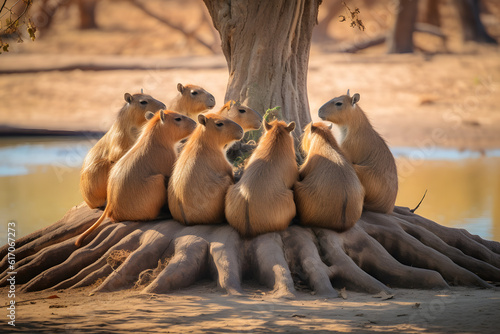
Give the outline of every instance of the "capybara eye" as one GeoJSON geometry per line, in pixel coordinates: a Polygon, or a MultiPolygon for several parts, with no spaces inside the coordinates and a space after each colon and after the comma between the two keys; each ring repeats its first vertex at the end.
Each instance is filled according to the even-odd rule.
{"type": "Polygon", "coordinates": [[[174,119],[175,121],[179,122],[183,119],[180,117],[178,117],[174,119]]]}
{"type": "Polygon", "coordinates": [[[218,127],[221,127],[225,124],[221,122],[220,123],[216,123],[217,128],[218,127]]]}
{"type": "Polygon", "coordinates": [[[191,95],[195,96],[196,95],[199,93],[196,91],[191,91],[191,95]]]}
{"type": "Polygon", "coordinates": [[[148,104],[148,102],[144,100],[140,101],[141,106],[142,105],[144,105],[148,104]]]}
{"type": "Polygon", "coordinates": [[[342,102],[336,102],[335,105],[338,106],[342,106],[342,102]]]}
{"type": "Polygon", "coordinates": [[[239,109],[239,111],[238,109],[239,113],[244,113],[247,111],[244,109],[239,109]]]}

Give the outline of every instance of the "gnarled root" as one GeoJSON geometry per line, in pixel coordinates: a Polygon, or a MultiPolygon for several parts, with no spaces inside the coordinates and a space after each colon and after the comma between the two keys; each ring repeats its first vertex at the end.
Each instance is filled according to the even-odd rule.
{"type": "MultiPolygon", "coordinates": [[[[298,283],[306,284],[314,293],[326,297],[338,296],[336,289],[344,288],[371,293],[391,292],[390,287],[441,289],[452,285],[492,287],[487,281],[500,282],[500,243],[486,240],[462,230],[444,227],[399,207],[390,215],[366,212],[352,229],[340,234],[330,230],[292,225],[286,231],[265,234],[251,239],[243,239],[229,225],[212,225],[184,226],[172,220],[135,223],[129,222],[114,223],[106,221],[86,239],[82,248],[74,247],[75,238],[98,218],[102,211],[90,209],[84,204],[70,210],[58,223],[20,239],[16,244],[17,282],[23,284],[21,291],[73,288],[95,284],[95,292],[134,288],[146,293],[162,293],[186,287],[203,278],[212,277],[227,294],[243,295],[242,280],[247,277],[253,277],[268,288],[275,297],[295,298],[298,283]]],[[[9,274],[7,245],[0,249],[2,255],[0,285],[6,285],[9,274]]]]}

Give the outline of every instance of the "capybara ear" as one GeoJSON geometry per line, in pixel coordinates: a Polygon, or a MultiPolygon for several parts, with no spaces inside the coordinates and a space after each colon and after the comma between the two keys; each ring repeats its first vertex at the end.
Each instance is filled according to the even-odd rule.
{"type": "Polygon", "coordinates": [[[317,130],[317,126],[313,125],[315,124],[311,122],[310,125],[310,129],[311,133],[315,132],[317,130]]]}
{"type": "Polygon", "coordinates": [[[124,96],[124,98],[127,103],[131,103],[133,99],[132,95],[128,93],[125,93],[124,96]]]}
{"type": "Polygon", "coordinates": [[[146,120],[149,120],[153,118],[154,117],[154,113],[150,111],[149,111],[145,113],[145,116],[146,120]]]}
{"type": "Polygon", "coordinates": [[[350,96],[350,90],[348,88],[347,93],[347,94],[345,95],[350,96]]]}
{"type": "Polygon", "coordinates": [[[353,95],[352,99],[352,103],[353,107],[358,101],[359,103],[360,98],[360,94],[358,93],[357,93],[353,95]]]}
{"type": "Polygon", "coordinates": [[[160,110],[160,118],[162,122],[165,122],[165,114],[163,110],[160,110]]]}
{"type": "Polygon", "coordinates": [[[177,86],[177,90],[182,94],[184,90],[184,86],[180,83],[178,83],[177,86]]]}
{"type": "Polygon", "coordinates": [[[293,121],[291,122],[290,122],[286,128],[287,131],[290,132],[294,130],[296,125],[297,124],[293,121]]]}
{"type": "Polygon", "coordinates": [[[265,130],[268,131],[273,127],[266,121],[264,121],[265,130]]]}
{"type": "Polygon", "coordinates": [[[199,114],[198,117],[198,122],[203,125],[206,126],[206,119],[205,115],[201,114],[199,114]]]}

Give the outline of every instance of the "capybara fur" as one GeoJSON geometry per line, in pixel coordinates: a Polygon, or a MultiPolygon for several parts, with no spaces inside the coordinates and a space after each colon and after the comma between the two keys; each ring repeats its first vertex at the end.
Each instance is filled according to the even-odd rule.
{"type": "Polygon", "coordinates": [[[353,226],[361,216],[363,208],[364,190],[351,163],[343,155],[331,131],[331,127],[321,122],[315,122],[306,126],[302,141],[302,149],[307,156],[299,171],[299,178],[294,187],[294,197],[299,220],[302,225],[332,229],[338,232],[346,231],[353,226]]]}
{"type": "Polygon", "coordinates": [[[171,102],[169,106],[169,109],[185,115],[195,120],[197,119],[197,115],[211,109],[215,106],[215,99],[213,95],[202,88],[202,87],[190,84],[184,85],[178,82],[177,89],[179,93],[171,102]]]}
{"type": "Polygon", "coordinates": [[[147,112],[154,112],[166,108],[164,104],[148,95],[142,94],[136,94],[132,95],[127,92],[124,96],[126,103],[121,109],[114,123],[108,131],[94,146],[88,153],[85,158],[82,167],[80,179],[80,190],[84,200],[90,208],[97,208],[105,205],[107,196],[106,195],[107,183],[109,172],[113,164],[117,162],[134,144],[139,136],[141,129],[146,122],[145,116],[147,112]]]}
{"type": "Polygon", "coordinates": [[[351,161],[365,191],[364,207],[366,210],[384,213],[392,213],[395,204],[398,188],[397,170],[394,158],[383,138],[374,130],[367,117],[358,104],[361,96],[356,93],[351,97],[349,93],[333,99],[323,105],[319,110],[319,118],[338,124],[342,134],[340,146],[345,156],[351,161]]]}
{"type": "Polygon", "coordinates": [[[263,117],[259,113],[248,107],[238,102],[233,101],[229,101],[216,113],[227,118],[235,122],[241,126],[245,132],[259,129],[261,126],[263,117]]]}
{"type": "Polygon", "coordinates": [[[199,125],[187,141],[174,167],[173,173],[168,186],[168,202],[170,211],[174,219],[186,225],[203,224],[212,224],[224,222],[224,199],[228,188],[234,181],[232,168],[225,155],[224,147],[228,146],[233,142],[242,138],[244,131],[238,124],[220,115],[210,113],[205,115],[201,114],[198,118],[199,125]]]}
{"type": "Polygon", "coordinates": [[[75,244],[79,247],[86,236],[99,226],[104,219],[108,217],[115,221],[140,221],[151,220],[157,217],[161,209],[167,203],[167,186],[177,155],[175,147],[176,143],[191,134],[196,126],[196,122],[188,117],[175,112],[162,110],[155,115],[151,113],[147,114],[150,118],[137,142],[111,169],[107,186],[108,200],[106,208],[100,218],[78,238],[75,244]]]}
{"type": "Polygon", "coordinates": [[[244,237],[251,237],[268,232],[279,231],[286,229],[296,214],[296,209],[292,189],[298,178],[298,169],[295,158],[294,142],[291,133],[295,127],[295,122],[287,123],[275,120],[270,123],[264,122],[265,132],[261,138],[257,147],[247,162],[241,178],[235,185],[230,186],[226,196],[225,213],[228,223],[244,237]]]}

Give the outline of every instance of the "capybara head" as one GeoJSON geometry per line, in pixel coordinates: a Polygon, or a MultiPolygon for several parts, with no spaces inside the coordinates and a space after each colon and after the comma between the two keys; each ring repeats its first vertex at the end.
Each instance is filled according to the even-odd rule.
{"type": "Polygon", "coordinates": [[[347,94],[334,98],[321,106],[318,112],[318,116],[323,120],[326,120],[338,124],[343,124],[349,119],[350,115],[349,115],[355,107],[357,102],[360,100],[360,95],[357,93],[350,97],[348,89],[347,94]]]}
{"type": "Polygon", "coordinates": [[[199,86],[188,84],[184,85],[178,82],[177,89],[181,95],[182,103],[184,107],[190,110],[195,111],[202,112],[203,110],[212,109],[215,105],[215,100],[214,96],[201,87],[199,86]]]}
{"type": "Polygon", "coordinates": [[[158,111],[166,108],[165,104],[155,99],[149,95],[143,94],[136,94],[132,95],[128,93],[124,93],[124,98],[127,103],[122,110],[128,114],[133,119],[136,124],[144,124],[145,120],[145,116],[147,112],[155,113],[158,111]]]}
{"type": "Polygon", "coordinates": [[[145,116],[149,121],[146,132],[149,129],[153,129],[155,125],[161,126],[155,131],[159,131],[163,141],[175,142],[179,141],[187,137],[195,130],[197,123],[189,117],[170,110],[159,110],[161,111],[155,114],[148,112],[145,116]]]}
{"type": "Polygon", "coordinates": [[[252,109],[238,102],[232,101],[228,101],[222,108],[219,112],[219,114],[232,120],[239,124],[245,131],[256,130],[261,127],[263,117],[258,113],[252,109]]]}
{"type": "Polygon", "coordinates": [[[333,146],[337,146],[335,138],[331,130],[333,125],[331,123],[328,125],[322,122],[311,122],[305,127],[304,132],[302,137],[301,146],[302,150],[306,155],[309,153],[312,141],[315,136],[319,136],[325,139],[327,142],[332,143],[333,146]]]}
{"type": "Polygon", "coordinates": [[[277,145],[282,148],[288,147],[290,149],[294,150],[293,139],[291,133],[295,128],[295,122],[292,122],[287,125],[285,121],[274,120],[270,122],[264,121],[264,126],[265,132],[261,138],[259,142],[259,147],[265,148],[262,150],[264,151],[268,150],[272,147],[276,147],[277,145]],[[284,146],[280,146],[278,145],[286,145],[284,146]]]}
{"type": "Polygon", "coordinates": [[[291,121],[288,125],[283,121],[275,120],[268,123],[267,121],[264,122],[266,133],[269,132],[274,132],[277,134],[287,134],[287,135],[292,132],[295,128],[295,122],[291,121]]]}
{"type": "Polygon", "coordinates": [[[241,126],[235,122],[223,116],[216,114],[199,114],[198,117],[198,121],[202,130],[210,137],[210,141],[219,146],[224,146],[234,141],[242,139],[244,132],[241,126]]]}

